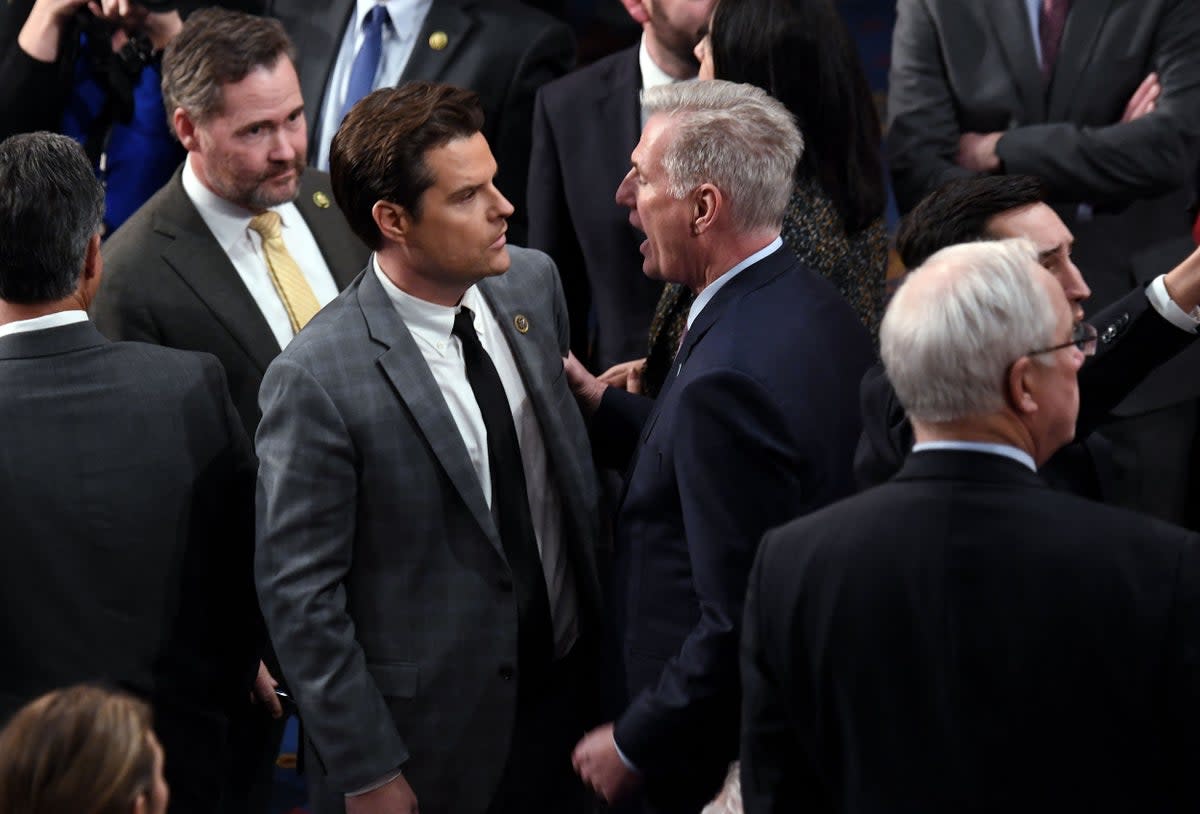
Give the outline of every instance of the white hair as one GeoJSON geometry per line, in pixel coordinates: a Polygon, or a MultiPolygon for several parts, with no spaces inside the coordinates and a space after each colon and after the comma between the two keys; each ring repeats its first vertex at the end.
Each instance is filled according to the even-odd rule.
{"type": "Polygon", "coordinates": [[[803,151],[803,140],[792,115],[781,103],[756,86],[716,80],[669,84],[645,91],[641,97],[644,115],[664,114],[672,119],[675,135],[664,151],[663,164],[670,194],[678,200],[703,183],[713,183],[728,198],[734,223],[742,229],[779,228],[794,186],[794,173],[803,151]]]}
{"type": "Polygon", "coordinates": [[[931,423],[950,421],[994,412],[1005,406],[1005,374],[1014,361],[1034,350],[1054,344],[1058,318],[1052,300],[1039,276],[1050,274],[1038,265],[1036,248],[1030,240],[1021,238],[956,245],[939,251],[909,275],[890,303],[881,326],[881,355],[890,380],[902,405],[913,419],[931,423]]]}

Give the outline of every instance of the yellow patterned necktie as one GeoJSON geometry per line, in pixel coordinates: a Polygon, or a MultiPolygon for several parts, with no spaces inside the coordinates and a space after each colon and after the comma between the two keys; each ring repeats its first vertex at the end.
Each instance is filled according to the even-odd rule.
{"type": "Polygon", "coordinates": [[[277,212],[269,210],[251,218],[250,228],[261,235],[262,247],[273,284],[288,314],[293,332],[298,332],[320,309],[320,305],[310,285],[284,244],[281,233],[281,218],[277,212]]]}

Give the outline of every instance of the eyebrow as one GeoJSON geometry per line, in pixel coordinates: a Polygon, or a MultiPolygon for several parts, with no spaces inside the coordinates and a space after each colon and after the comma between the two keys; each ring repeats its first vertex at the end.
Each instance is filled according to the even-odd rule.
{"type": "MultiPolygon", "coordinates": [[[[250,122],[240,127],[235,131],[238,133],[244,133],[256,127],[271,127],[275,125],[275,121],[268,119],[263,119],[250,122]]],[[[304,111],[304,105],[302,104],[287,113],[284,119],[290,119],[304,111]]]]}

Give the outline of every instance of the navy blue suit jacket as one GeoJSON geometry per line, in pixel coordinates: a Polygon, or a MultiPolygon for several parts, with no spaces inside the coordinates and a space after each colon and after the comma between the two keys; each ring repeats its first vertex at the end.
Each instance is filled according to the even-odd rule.
{"type": "Polygon", "coordinates": [[[743,271],[715,294],[691,327],[657,403],[609,388],[592,423],[597,451],[610,457],[632,456],[615,526],[615,616],[630,703],[615,725],[619,748],[645,773],[647,799],[659,811],[695,811],[715,794],[736,751],[740,689],[737,668],[738,641],[746,583],[758,541],[766,530],[852,492],[853,449],[860,429],[855,384],[872,361],[871,341],[852,310],[829,283],[808,270],[784,248],[743,271]]]}

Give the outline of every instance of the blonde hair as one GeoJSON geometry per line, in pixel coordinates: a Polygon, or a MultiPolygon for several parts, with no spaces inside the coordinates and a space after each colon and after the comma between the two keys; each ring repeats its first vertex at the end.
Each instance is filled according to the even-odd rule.
{"type": "Polygon", "coordinates": [[[139,795],[151,792],[156,774],[155,757],[151,743],[151,714],[147,705],[131,697],[92,686],[81,685],[45,694],[20,709],[0,733],[0,810],[6,814],[130,814],[139,795]]]}

